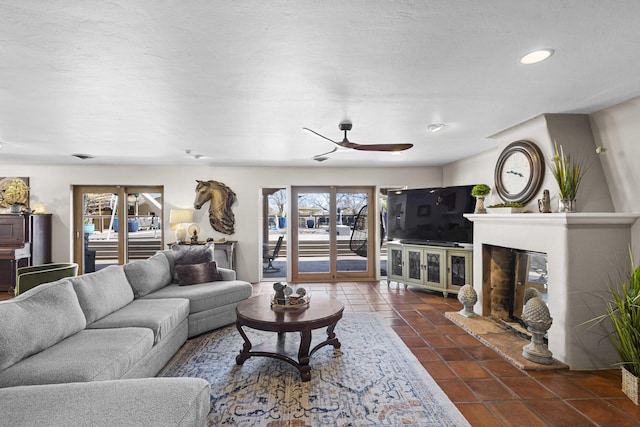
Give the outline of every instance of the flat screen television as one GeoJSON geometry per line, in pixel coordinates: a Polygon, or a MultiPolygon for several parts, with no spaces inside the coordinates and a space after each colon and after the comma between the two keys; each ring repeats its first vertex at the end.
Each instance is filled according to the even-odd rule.
{"type": "Polygon", "coordinates": [[[389,191],[387,198],[387,233],[389,239],[400,240],[406,243],[419,243],[451,246],[473,243],[473,229],[472,222],[465,218],[462,214],[474,212],[475,199],[471,194],[472,185],[460,186],[389,191]]]}

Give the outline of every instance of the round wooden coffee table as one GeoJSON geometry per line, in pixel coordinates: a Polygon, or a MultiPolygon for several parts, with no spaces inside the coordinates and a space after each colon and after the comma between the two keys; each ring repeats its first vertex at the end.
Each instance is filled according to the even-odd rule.
{"type": "Polygon", "coordinates": [[[332,298],[314,295],[309,305],[303,308],[289,309],[270,308],[270,295],[260,295],[240,302],[236,308],[237,319],[236,326],[244,341],[244,346],[236,358],[236,364],[241,365],[249,358],[253,356],[272,357],[289,363],[299,370],[302,381],[309,381],[311,377],[309,362],[311,355],[323,346],[332,345],[335,349],[339,349],[341,345],[333,331],[337,323],[342,317],[344,306],[340,301],[332,298]],[[243,326],[254,329],[265,331],[277,332],[275,339],[254,346],[243,330],[243,326]],[[312,330],[327,327],[326,333],[327,337],[312,347],[312,330]],[[299,332],[298,336],[291,334],[287,337],[286,332],[299,332]]]}

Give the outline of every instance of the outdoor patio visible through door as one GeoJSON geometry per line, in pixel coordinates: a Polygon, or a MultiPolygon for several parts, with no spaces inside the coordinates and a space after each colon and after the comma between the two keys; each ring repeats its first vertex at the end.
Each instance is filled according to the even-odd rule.
{"type": "Polygon", "coordinates": [[[291,207],[292,217],[290,222],[292,243],[292,281],[313,281],[350,279],[355,280],[375,280],[374,243],[376,239],[375,230],[375,216],[367,212],[378,212],[373,195],[374,189],[370,187],[292,187],[291,207]]]}

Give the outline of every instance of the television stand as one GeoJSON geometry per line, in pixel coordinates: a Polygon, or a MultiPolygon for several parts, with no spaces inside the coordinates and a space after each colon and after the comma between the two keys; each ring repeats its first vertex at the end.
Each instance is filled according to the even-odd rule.
{"type": "Polygon", "coordinates": [[[438,242],[431,241],[417,240],[408,239],[404,239],[399,242],[406,245],[433,246],[431,247],[461,247],[461,245],[455,242],[442,242],[438,241],[438,242]]]}
{"type": "Polygon", "coordinates": [[[440,245],[441,242],[413,241],[406,240],[401,242],[393,241],[387,243],[387,281],[388,287],[392,281],[404,284],[405,288],[411,285],[430,290],[442,292],[446,298],[450,293],[457,295],[461,287],[467,284],[473,284],[472,264],[473,256],[473,247],[460,247],[452,242],[450,246],[440,245]]]}

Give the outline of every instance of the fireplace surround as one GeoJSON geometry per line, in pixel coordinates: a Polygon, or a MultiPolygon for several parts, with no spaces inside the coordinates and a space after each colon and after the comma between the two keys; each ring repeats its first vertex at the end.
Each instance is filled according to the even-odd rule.
{"type": "Polygon", "coordinates": [[[608,331],[605,326],[584,323],[604,312],[608,289],[608,277],[624,266],[627,261],[631,235],[631,227],[640,215],[634,214],[602,213],[551,213],[547,214],[525,213],[521,214],[469,214],[465,216],[474,223],[474,253],[473,284],[479,298],[474,311],[481,316],[491,317],[492,304],[490,292],[491,288],[491,260],[489,247],[499,247],[547,254],[548,280],[548,305],[553,322],[548,332],[548,344],[554,358],[568,365],[572,369],[605,369],[617,362],[617,356],[606,335],[608,331]]]}

